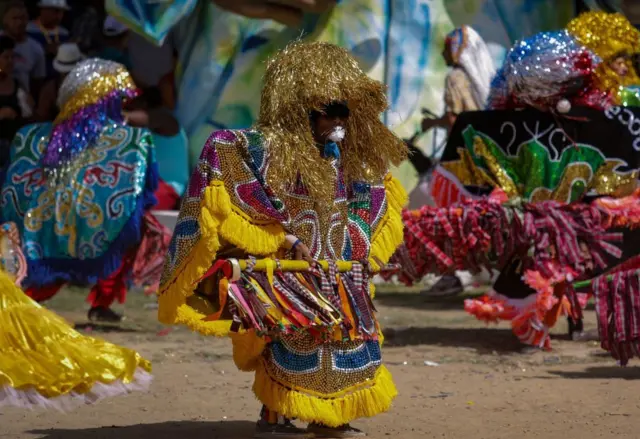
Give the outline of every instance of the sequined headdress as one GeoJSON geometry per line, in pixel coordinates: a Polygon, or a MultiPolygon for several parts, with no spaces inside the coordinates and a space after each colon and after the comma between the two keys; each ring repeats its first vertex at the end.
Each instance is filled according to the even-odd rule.
{"type": "Polygon", "coordinates": [[[346,136],[340,145],[342,167],[346,182],[357,180],[373,182],[380,179],[389,169],[390,165],[400,163],[406,156],[406,146],[380,121],[380,115],[387,107],[384,85],[368,77],[359,67],[356,60],[344,49],[328,43],[297,43],[290,45],[272,59],[266,70],[257,127],[265,134],[271,161],[279,166],[272,166],[267,175],[271,185],[283,187],[294,183],[299,175],[313,196],[333,196],[334,187],[328,175],[333,173],[330,163],[321,159],[313,138],[310,122],[310,112],[321,111],[326,105],[338,101],[347,103],[350,113],[345,125],[346,136]]]}
{"type": "Polygon", "coordinates": [[[609,13],[597,11],[583,13],[568,24],[567,29],[577,40],[581,44],[587,47],[603,60],[596,73],[601,88],[614,92],[614,97],[618,100],[618,93],[621,87],[640,84],[640,78],[635,70],[631,60],[627,60],[628,74],[623,77],[619,76],[611,67],[609,63],[621,54],[629,56],[640,52],[640,31],[633,26],[624,15],[617,13],[609,13]]]}
{"type": "Polygon", "coordinates": [[[490,89],[491,82],[496,72],[494,62],[487,45],[480,35],[472,28],[468,26],[462,26],[448,34],[445,41],[446,48],[450,51],[451,57],[455,64],[464,69],[472,84],[472,92],[478,108],[483,108],[486,104],[490,89]]]}
{"type": "Polygon", "coordinates": [[[493,81],[489,101],[489,107],[495,109],[506,109],[530,106],[547,109],[555,109],[560,100],[566,100],[571,104],[602,108],[608,104],[608,95],[597,88],[594,73],[600,61],[594,53],[580,44],[566,31],[543,32],[526,39],[518,41],[509,51],[504,64],[493,81]]]}
{"type": "Polygon", "coordinates": [[[81,62],[70,72],[61,85],[58,96],[58,106],[60,111],[57,117],[48,143],[41,160],[45,167],[59,167],[69,162],[100,136],[107,123],[122,123],[122,100],[136,96],[137,89],[125,67],[115,62],[94,58],[81,62]]]}

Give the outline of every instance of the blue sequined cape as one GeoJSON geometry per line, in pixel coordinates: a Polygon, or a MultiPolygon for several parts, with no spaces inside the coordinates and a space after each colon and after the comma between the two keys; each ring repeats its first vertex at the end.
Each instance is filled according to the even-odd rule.
{"type": "Polygon", "coordinates": [[[93,284],[97,279],[106,277],[119,267],[122,259],[141,239],[142,217],[146,209],[155,204],[154,192],[159,181],[154,149],[150,133],[145,129],[133,128],[113,123],[105,128],[98,140],[67,165],[55,170],[55,174],[47,173],[39,162],[51,130],[52,124],[30,124],[21,129],[14,138],[9,166],[3,178],[1,207],[3,220],[15,222],[21,234],[28,267],[26,286],[42,286],[60,282],[83,284],[93,284]]]}

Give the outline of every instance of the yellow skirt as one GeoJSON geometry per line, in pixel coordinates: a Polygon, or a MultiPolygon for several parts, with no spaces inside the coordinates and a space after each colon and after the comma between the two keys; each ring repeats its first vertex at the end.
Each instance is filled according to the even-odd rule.
{"type": "Polygon", "coordinates": [[[5,273],[0,270],[0,406],[11,405],[26,408],[42,407],[68,410],[79,404],[93,403],[103,398],[128,393],[135,390],[146,390],[152,380],[150,363],[134,351],[94,338],[81,335],[59,316],[36,303],[24,294],[5,273]]]}

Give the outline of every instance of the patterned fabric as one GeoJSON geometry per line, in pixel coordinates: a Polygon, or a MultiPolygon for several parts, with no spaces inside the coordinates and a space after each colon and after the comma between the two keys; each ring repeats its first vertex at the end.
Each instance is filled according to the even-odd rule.
{"type": "Polygon", "coordinates": [[[164,261],[171,238],[172,233],[169,229],[159,222],[157,218],[150,212],[146,212],[143,219],[142,232],[142,238],[140,244],[136,253],[132,271],[133,282],[139,286],[145,286],[145,294],[152,294],[158,291],[164,261]]]}
{"type": "Polygon", "coordinates": [[[192,175],[175,229],[166,262],[162,282],[166,282],[187,257],[201,236],[199,222],[200,208],[205,188],[214,180],[221,180],[231,199],[232,205],[257,224],[279,224],[306,244],[314,258],[325,259],[363,260],[367,258],[370,250],[372,231],[377,228],[387,208],[384,184],[372,185],[357,182],[346,188],[343,182],[338,162],[333,160],[337,179],[334,204],[328,208],[321,206],[309,197],[302,187],[294,187],[285,193],[277,193],[266,183],[266,172],[270,163],[261,133],[253,130],[223,131],[213,132],[203,149],[199,165],[192,175]]]}
{"type": "MultiPolygon", "coordinates": [[[[434,197],[442,207],[451,202],[474,199],[481,195],[487,195],[495,190],[503,191],[509,199],[538,203],[550,200],[581,206],[591,198],[606,195],[617,197],[630,194],[635,190],[640,169],[639,141],[635,127],[639,116],[636,108],[610,107],[605,111],[576,106],[567,115],[557,115],[532,109],[517,111],[489,111],[463,114],[457,119],[437,172],[437,184],[432,187],[434,197]]],[[[494,321],[502,319],[510,320],[515,335],[524,343],[547,349],[551,347],[549,332],[559,316],[570,314],[573,308],[566,298],[559,300],[552,294],[542,294],[531,286],[524,277],[527,269],[519,252],[513,252],[512,260],[501,268],[501,273],[493,287],[497,295],[467,300],[464,308],[481,320],[494,321]]],[[[562,243],[546,243],[543,239],[535,241],[543,248],[551,247],[557,250],[560,259],[568,254],[580,254],[579,244],[570,249],[562,243]]],[[[605,259],[607,270],[638,252],[623,244],[624,254],[612,254],[605,259]]],[[[554,216],[539,224],[540,228],[548,227],[553,222],[558,221],[556,228],[560,231],[568,222],[554,216]]],[[[580,240],[592,250],[596,247],[587,237],[580,240]]],[[[588,229],[594,238],[600,236],[592,226],[588,229]]],[[[634,243],[625,230],[624,243],[634,243]]],[[[571,235],[557,231],[556,236],[571,235]]]]}
{"type": "Polygon", "coordinates": [[[44,285],[60,281],[70,281],[82,283],[94,283],[97,278],[104,277],[117,268],[123,255],[141,240],[141,221],[144,210],[154,202],[153,191],[158,182],[154,151],[149,131],[113,124],[106,127],[92,147],[85,150],[61,172],[47,172],[39,163],[51,130],[51,124],[36,124],[23,127],[15,137],[11,160],[2,189],[2,211],[5,220],[15,222],[24,240],[23,245],[28,264],[27,285],[44,285]]]}
{"type": "MultiPolygon", "coordinates": [[[[385,183],[367,184],[356,182],[345,185],[339,160],[327,158],[335,174],[326,176],[335,186],[333,199],[323,203],[313,200],[299,178],[297,184],[272,186],[267,171],[272,164],[264,135],[255,130],[223,130],[212,133],[203,149],[198,167],[192,174],[170,246],[161,283],[158,314],[163,321],[186,324],[204,334],[230,336],[233,342],[234,360],[241,370],[256,370],[254,393],[266,407],[287,417],[334,426],[342,425],[360,417],[375,415],[388,409],[397,392],[388,371],[382,366],[377,324],[371,302],[367,272],[360,269],[342,277],[344,291],[338,288],[339,298],[335,297],[333,284],[339,280],[324,275],[313,281],[285,272],[274,275],[243,272],[241,279],[227,284],[228,278],[218,279],[207,276],[224,262],[219,258],[260,256],[270,258],[287,257],[277,252],[284,239],[283,230],[298,237],[317,259],[342,260],[367,260],[372,250],[372,237],[378,230],[401,226],[399,218],[388,220],[387,210],[396,209],[394,198],[388,198],[385,183]],[[315,296],[303,288],[322,291],[326,305],[354,300],[345,316],[350,328],[333,325],[327,330],[308,322],[318,320],[305,304],[315,296]],[[275,331],[269,321],[283,326],[284,331],[275,331]],[[286,316],[287,322],[276,317],[279,312],[286,316]],[[268,240],[269,244],[260,246],[255,243],[268,240]],[[386,221],[398,221],[390,227],[386,221]]],[[[399,235],[388,245],[396,248],[399,235]]]]}
{"type": "MultiPolygon", "coordinates": [[[[634,145],[640,142],[635,135],[636,110],[613,107],[605,112],[587,108],[576,107],[565,117],[530,109],[519,111],[491,111],[462,114],[453,129],[441,161],[442,168],[461,183],[473,195],[487,194],[498,186],[511,198],[519,197],[533,202],[551,199],[564,202],[576,201],[587,195],[626,195],[634,190],[640,164],[640,158],[634,145]]],[[[438,194],[433,194],[436,199],[443,198],[438,194]]]]}
{"type": "Polygon", "coordinates": [[[342,393],[356,385],[373,381],[377,370],[382,363],[380,346],[378,341],[360,341],[336,342],[320,344],[308,335],[303,336],[282,338],[268,345],[262,360],[268,376],[273,380],[286,383],[294,388],[329,396],[342,393]]]}

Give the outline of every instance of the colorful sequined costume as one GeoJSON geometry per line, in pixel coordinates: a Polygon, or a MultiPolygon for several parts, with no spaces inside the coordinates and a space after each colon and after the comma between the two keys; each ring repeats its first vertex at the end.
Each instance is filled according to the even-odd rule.
{"type": "Polygon", "coordinates": [[[128,72],[120,64],[96,59],[89,59],[79,64],[64,80],[59,93],[60,113],[53,124],[33,124],[22,128],[14,139],[10,164],[4,178],[2,190],[2,215],[5,220],[17,223],[22,238],[27,262],[26,291],[37,301],[45,300],[55,294],[65,282],[94,286],[89,299],[93,307],[107,307],[116,299],[124,302],[129,274],[136,258],[143,257],[137,251],[143,238],[159,243],[160,259],[167,246],[162,234],[155,233],[147,210],[155,201],[153,193],[157,185],[157,168],[151,136],[148,130],[126,126],[121,114],[123,101],[135,96],[137,92],[128,72]]]}
{"type": "Polygon", "coordinates": [[[624,97],[623,88],[640,84],[640,78],[633,65],[631,57],[635,54],[640,53],[640,32],[623,14],[616,13],[597,12],[593,11],[582,14],[570,22],[567,27],[570,34],[575,37],[576,41],[589,49],[602,59],[595,72],[599,88],[609,91],[615,103],[619,105],[624,97]],[[628,73],[621,77],[612,67],[612,62],[619,57],[624,57],[628,73]]]}
{"type": "Polygon", "coordinates": [[[388,409],[397,392],[387,369],[382,365],[379,334],[369,295],[373,291],[365,268],[320,282],[321,277],[310,278],[311,272],[292,277],[273,268],[265,277],[244,273],[242,280],[216,284],[211,289],[199,282],[215,262],[230,257],[286,258],[283,248],[287,232],[300,238],[316,259],[360,261],[356,266],[378,270],[402,241],[401,208],[407,197],[398,182],[387,172],[390,165],[405,159],[405,146],[377,118],[386,105],[383,85],[367,77],[345,50],[326,43],[296,44],[281,52],[268,66],[262,97],[260,119],[255,129],[213,132],[203,149],[197,171],[193,173],[174,233],[165,268],[159,298],[159,319],[166,324],[181,323],[205,335],[231,336],[234,348],[234,359],[240,370],[255,371],[254,392],[267,408],[288,417],[337,427],[359,417],[376,415],[388,409]],[[324,157],[312,138],[309,114],[335,101],[346,102],[351,113],[346,123],[346,136],[340,144],[339,158],[324,157]]]}
{"type": "MultiPolygon", "coordinates": [[[[510,320],[515,334],[523,343],[543,348],[550,348],[549,330],[561,315],[579,316],[586,298],[567,286],[562,292],[554,286],[580,278],[590,279],[633,257],[637,236],[626,230],[613,230],[612,214],[605,205],[591,201],[600,197],[625,197],[625,208],[637,206],[635,192],[640,162],[636,147],[640,141],[629,125],[640,113],[637,109],[610,106],[610,91],[598,89],[596,74],[600,60],[565,31],[539,34],[515,44],[493,82],[488,104],[495,110],[463,114],[458,117],[437,171],[443,178],[431,191],[441,209],[426,208],[405,214],[406,246],[395,258],[404,266],[400,277],[407,282],[417,281],[430,271],[445,271],[461,267],[477,270],[482,267],[498,269],[501,273],[490,295],[464,303],[468,312],[485,321],[510,320]]],[[[637,214],[629,213],[630,224],[637,214]]]]}
{"type": "Polygon", "coordinates": [[[24,275],[24,260],[16,227],[10,223],[4,223],[0,231],[0,242],[2,267],[0,271],[0,407],[9,405],[24,408],[35,408],[39,407],[66,410],[78,405],[96,402],[104,398],[147,389],[151,381],[151,365],[136,352],[98,339],[84,336],[75,331],[64,319],[37,304],[23,293],[18,286],[24,275]]]}

